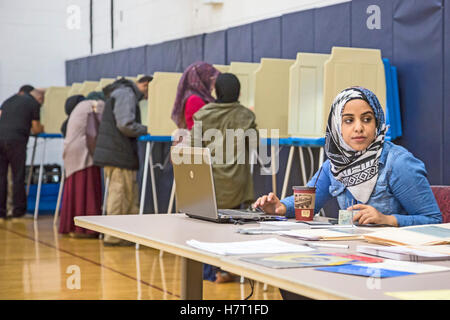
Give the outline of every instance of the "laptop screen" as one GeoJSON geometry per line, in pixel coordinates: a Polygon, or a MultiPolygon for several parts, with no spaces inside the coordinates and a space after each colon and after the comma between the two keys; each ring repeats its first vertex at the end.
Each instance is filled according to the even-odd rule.
{"type": "Polygon", "coordinates": [[[216,201],[211,162],[210,150],[207,148],[176,147],[171,147],[171,157],[173,165],[174,176],[176,187],[176,200],[178,212],[185,213],[192,216],[216,220],[218,219],[217,206],[216,201]]]}

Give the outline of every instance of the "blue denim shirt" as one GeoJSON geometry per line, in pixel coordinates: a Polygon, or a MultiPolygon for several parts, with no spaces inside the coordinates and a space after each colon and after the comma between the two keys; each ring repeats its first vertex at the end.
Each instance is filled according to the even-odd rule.
{"type": "MultiPolygon", "coordinates": [[[[377,182],[367,204],[374,207],[382,214],[396,216],[399,227],[413,225],[442,223],[442,216],[427,179],[427,174],[423,162],[416,158],[404,148],[387,141],[386,140],[379,161],[379,173],[377,182]]],[[[315,214],[333,197],[337,197],[340,209],[347,209],[355,200],[344,184],[335,179],[330,170],[330,163],[327,159],[323,164],[323,169],[316,186],[315,214]]],[[[280,201],[287,207],[286,217],[290,218],[295,216],[294,197],[290,196],[280,201]]],[[[306,185],[314,187],[318,172],[314,176],[306,185]]]]}

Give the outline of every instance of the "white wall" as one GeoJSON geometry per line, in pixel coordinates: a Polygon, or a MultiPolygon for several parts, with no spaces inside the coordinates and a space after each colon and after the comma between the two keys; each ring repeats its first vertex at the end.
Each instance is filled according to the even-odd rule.
{"type": "MultiPolygon", "coordinates": [[[[20,86],[26,83],[36,87],[65,86],[65,60],[86,56],[90,55],[90,0],[0,0],[0,103],[13,94],[17,92],[20,86]],[[68,11],[73,5],[78,12],[68,11]]],[[[204,0],[114,0],[114,50],[117,50],[162,42],[202,33],[212,32],[292,12],[348,1],[350,0],[225,0],[219,5],[204,4],[204,0]]],[[[93,0],[93,54],[111,52],[111,0],[93,0]]],[[[46,163],[62,163],[62,139],[49,141],[46,154],[46,163]]],[[[40,161],[42,142],[39,140],[36,161],[40,161]]],[[[32,150],[31,139],[28,151],[32,150]]]]}
{"type": "MultiPolygon", "coordinates": [[[[223,4],[205,4],[205,0],[114,0],[114,50],[140,46],[147,44],[153,44],[203,33],[207,33],[277,16],[287,13],[349,1],[350,0],[223,0],[223,4]]],[[[103,53],[111,51],[111,31],[110,0],[94,0],[94,53],[103,53]]]]}
{"type": "MultiPolygon", "coordinates": [[[[58,86],[65,85],[65,60],[90,55],[90,45],[89,0],[0,0],[0,103],[16,92],[22,84],[28,83],[37,87],[58,86]],[[74,23],[78,17],[76,13],[67,11],[72,6],[79,8],[79,24],[74,23]]],[[[223,4],[217,5],[205,4],[203,0],[114,0],[114,50],[152,44],[202,33],[212,32],[288,13],[336,3],[345,2],[350,0],[223,0],[223,4]]],[[[111,52],[111,33],[110,0],[93,0],[93,54],[111,52]]]]}
{"type": "Polygon", "coordinates": [[[89,47],[88,10],[89,0],[41,0],[37,1],[33,0],[0,0],[0,103],[16,92],[22,84],[28,83],[36,87],[45,87],[53,85],[65,85],[65,60],[89,54],[89,47]],[[80,7],[81,17],[80,29],[69,29],[66,23],[68,16],[66,10],[72,3],[80,7]]]}

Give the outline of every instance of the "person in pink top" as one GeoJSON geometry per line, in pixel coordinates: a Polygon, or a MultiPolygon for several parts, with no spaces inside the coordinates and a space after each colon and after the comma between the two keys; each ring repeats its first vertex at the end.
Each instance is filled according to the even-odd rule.
{"type": "Polygon", "coordinates": [[[171,117],[176,124],[178,128],[191,130],[194,123],[192,118],[195,113],[205,105],[215,100],[211,93],[214,89],[215,81],[220,73],[219,71],[210,64],[200,61],[189,65],[183,74],[178,85],[176,97],[171,117]]]}

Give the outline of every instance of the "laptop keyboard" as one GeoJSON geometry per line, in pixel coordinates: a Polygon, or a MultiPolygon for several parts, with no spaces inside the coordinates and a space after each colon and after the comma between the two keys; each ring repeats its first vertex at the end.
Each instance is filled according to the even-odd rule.
{"type": "Polygon", "coordinates": [[[223,215],[240,216],[247,216],[251,215],[252,216],[259,213],[257,213],[245,210],[229,209],[220,209],[219,208],[218,213],[223,215]]]}

